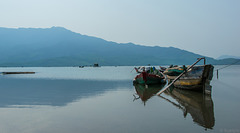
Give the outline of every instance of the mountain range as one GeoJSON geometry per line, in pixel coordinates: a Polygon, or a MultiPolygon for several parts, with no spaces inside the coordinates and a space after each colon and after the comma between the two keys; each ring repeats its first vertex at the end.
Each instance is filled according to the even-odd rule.
{"type": "MultiPolygon", "coordinates": [[[[95,63],[105,66],[132,65],[130,66],[147,65],[149,64],[154,65],[187,64],[185,65],[191,64],[197,60],[197,58],[203,57],[205,56],[197,54],[188,51],[172,47],[147,46],[132,44],[134,43],[118,43],[109,41],[99,38],[80,34],[71,31],[62,27],[53,27],[51,28],[0,28],[0,66],[78,66],[91,65],[95,63]]],[[[217,60],[210,57],[206,57],[207,63],[216,64],[230,64],[239,61],[239,59],[225,59],[217,60]]]]}

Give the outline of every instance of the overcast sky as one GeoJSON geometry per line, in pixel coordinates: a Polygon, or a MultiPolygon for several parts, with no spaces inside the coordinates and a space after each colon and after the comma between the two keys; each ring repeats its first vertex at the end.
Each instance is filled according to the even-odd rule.
{"type": "Polygon", "coordinates": [[[91,36],[95,36],[110,41],[121,43],[125,43],[130,42],[138,44],[150,46],[175,47],[193,52],[199,54],[215,58],[221,55],[229,55],[240,56],[240,0],[0,0],[0,27],[19,28],[17,27],[48,28],[55,26],[61,26],[75,32],[91,36]]]}

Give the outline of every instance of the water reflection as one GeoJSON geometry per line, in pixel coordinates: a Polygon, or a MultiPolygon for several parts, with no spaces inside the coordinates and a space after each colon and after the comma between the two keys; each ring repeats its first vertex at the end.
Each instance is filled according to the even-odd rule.
{"type": "Polygon", "coordinates": [[[163,85],[157,85],[159,84],[155,85],[154,84],[152,85],[148,85],[147,89],[145,86],[145,85],[136,84],[134,85],[135,87],[136,94],[139,96],[133,95],[134,97],[134,101],[138,99],[141,99],[143,101],[144,105],[145,106],[148,99],[152,98],[151,97],[156,95],[156,93],[157,93],[165,86],[163,85]]]}
{"type": "Polygon", "coordinates": [[[33,105],[37,105],[60,106],[64,106],[79,99],[91,96],[95,96],[100,95],[107,91],[116,90],[119,86],[122,87],[130,85],[131,82],[123,81],[97,81],[89,80],[91,81],[85,80],[58,80],[26,79],[15,79],[1,78],[0,83],[0,108],[11,107],[30,107],[33,105]]]}
{"type": "MultiPolygon", "coordinates": [[[[160,95],[161,98],[167,101],[179,109],[183,111],[183,116],[186,117],[188,113],[189,114],[190,114],[194,122],[203,127],[207,129],[211,129],[213,128],[215,124],[214,111],[213,103],[212,99],[210,95],[204,95],[203,93],[196,91],[183,90],[175,88],[170,88],[172,89],[169,89],[164,92],[165,96],[160,95]],[[166,95],[172,97],[170,98],[175,100],[171,100],[168,98],[166,98],[166,95]]],[[[157,95],[156,94],[165,86],[163,85],[152,85],[147,88],[143,85],[135,85],[135,90],[137,95],[134,95],[134,101],[140,98],[143,102],[145,107],[147,101],[152,97],[157,95]]]]}
{"type": "Polygon", "coordinates": [[[193,121],[199,125],[204,127],[208,129],[212,129],[213,128],[215,124],[214,111],[213,103],[212,99],[210,95],[205,95],[202,93],[192,91],[177,89],[171,89],[164,92],[164,94],[165,94],[172,97],[173,98],[178,102],[176,103],[162,96],[159,96],[164,99],[178,108],[183,111],[184,118],[185,117],[186,117],[188,113],[192,116],[193,121]]]}

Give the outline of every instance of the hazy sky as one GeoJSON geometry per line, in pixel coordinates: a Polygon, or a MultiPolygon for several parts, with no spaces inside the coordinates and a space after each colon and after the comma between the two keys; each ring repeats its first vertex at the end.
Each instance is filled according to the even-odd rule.
{"type": "Polygon", "coordinates": [[[10,28],[25,27],[49,28],[53,26],[59,26],[64,27],[75,32],[91,36],[99,37],[109,41],[124,43],[130,42],[143,45],[168,47],[171,46],[190,51],[196,53],[216,58],[221,55],[229,55],[240,56],[240,0],[0,0],[0,27],[8,27],[10,28]]]}

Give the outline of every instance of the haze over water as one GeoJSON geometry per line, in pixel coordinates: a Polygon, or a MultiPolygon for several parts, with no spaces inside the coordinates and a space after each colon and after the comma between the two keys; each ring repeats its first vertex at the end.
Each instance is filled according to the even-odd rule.
{"type": "MultiPolygon", "coordinates": [[[[46,67],[0,68],[0,72],[7,71],[35,71],[37,74],[27,75],[0,75],[0,132],[5,133],[11,133],[15,132],[24,133],[67,133],[65,132],[74,133],[90,133],[97,132],[102,133],[113,132],[118,133],[127,132],[131,133],[136,132],[140,133],[171,132],[211,132],[240,133],[240,128],[239,113],[240,105],[239,103],[240,99],[239,95],[240,91],[238,84],[240,71],[240,66],[236,65],[223,69],[219,71],[219,79],[216,78],[216,72],[211,82],[212,88],[212,97],[205,96],[200,93],[175,89],[164,93],[160,97],[154,95],[163,87],[159,86],[153,86],[147,91],[139,86],[133,86],[132,81],[136,74],[132,66],[126,67],[103,67],[97,68],[87,67],[83,68],[73,67],[46,67]]],[[[223,66],[215,66],[215,70],[222,67],[223,66]]]]}

